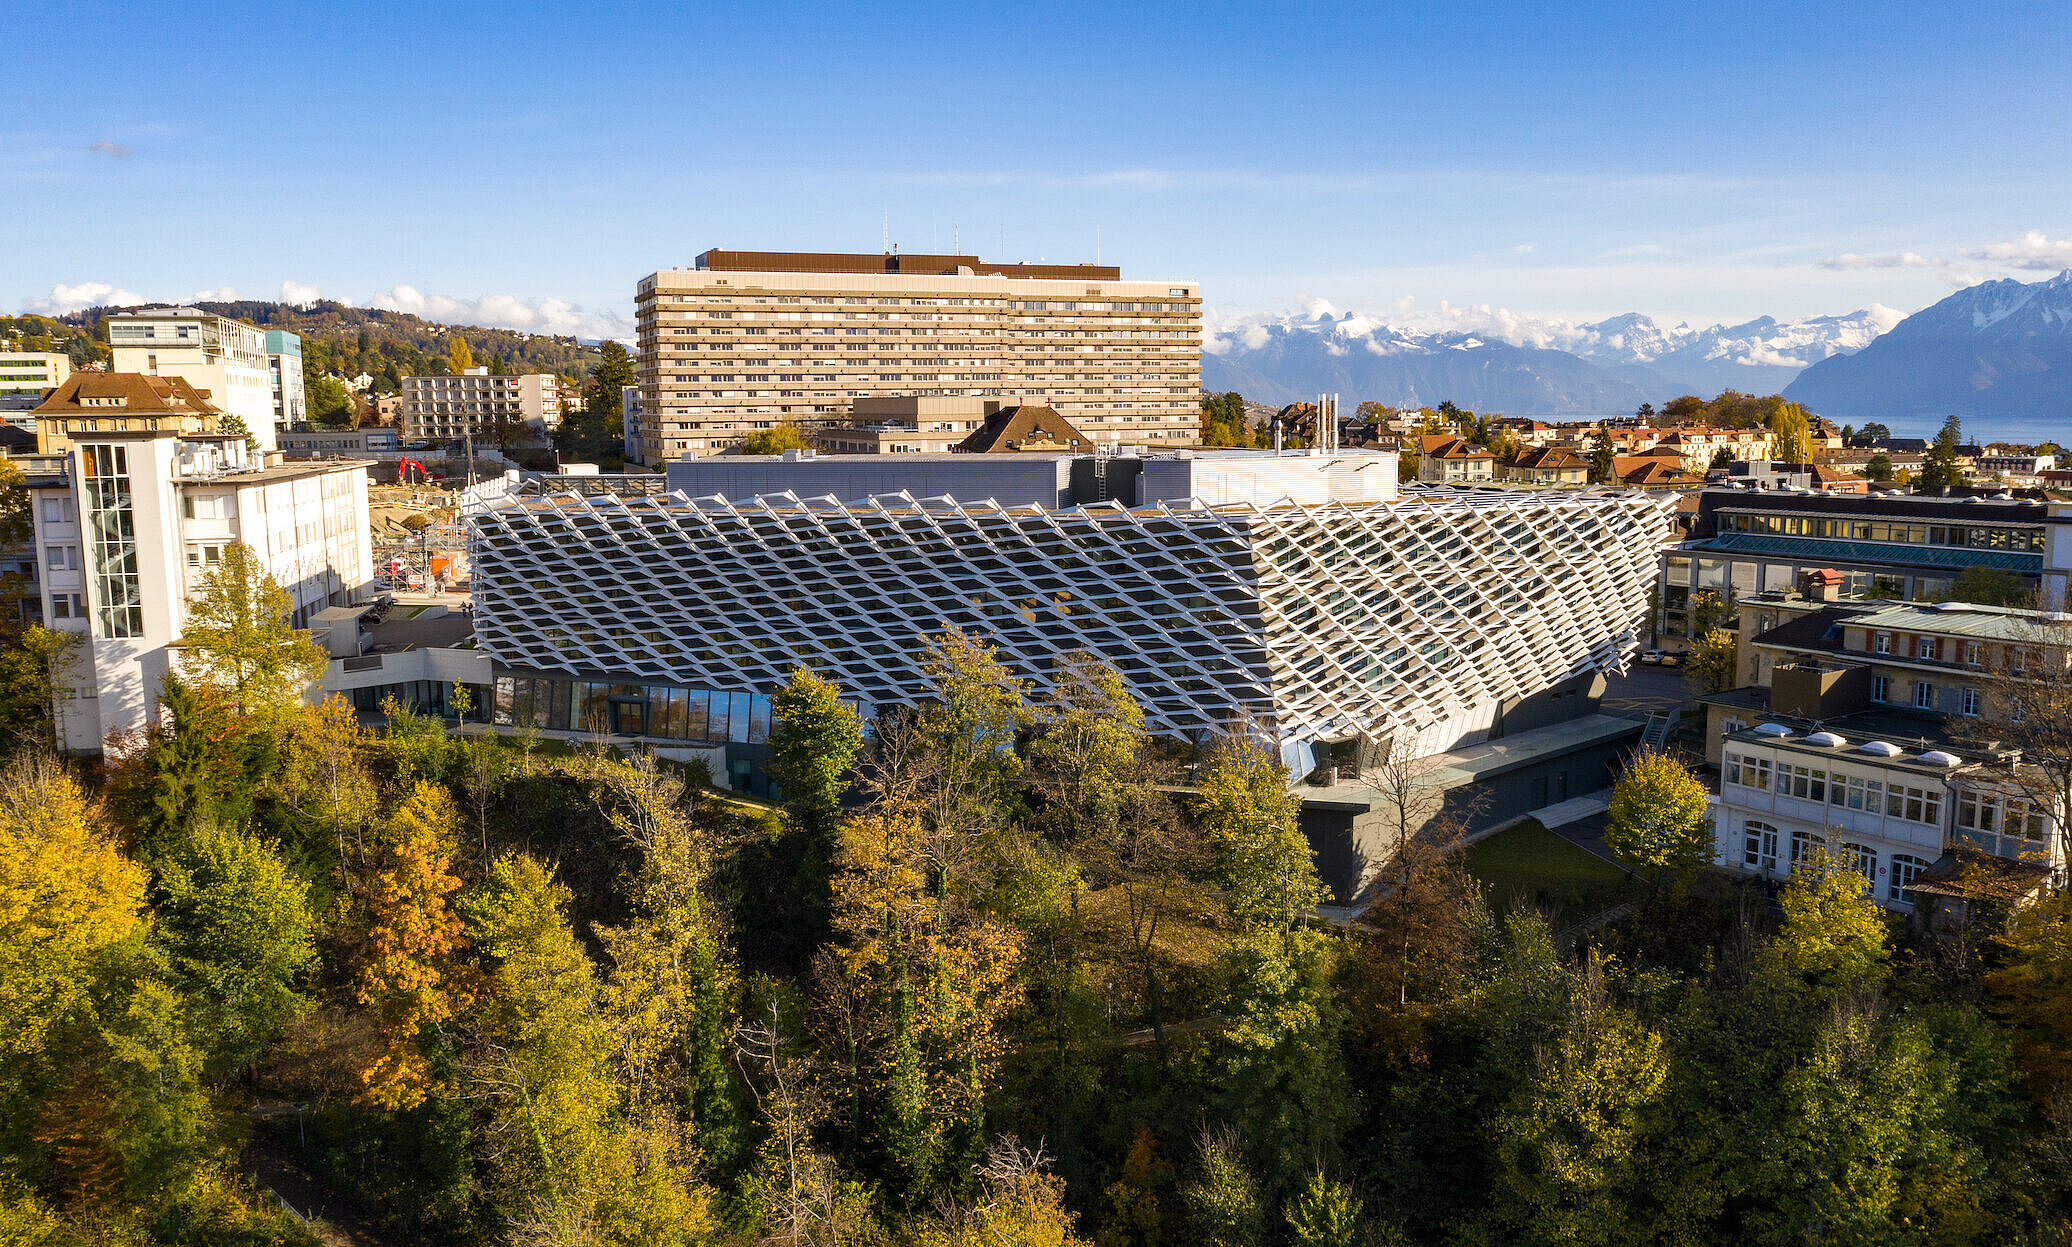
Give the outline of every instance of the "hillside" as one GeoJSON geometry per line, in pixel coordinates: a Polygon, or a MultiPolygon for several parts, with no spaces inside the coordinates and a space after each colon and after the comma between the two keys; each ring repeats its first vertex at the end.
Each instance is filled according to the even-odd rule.
{"type": "MultiPolygon", "coordinates": [[[[466,341],[477,363],[510,372],[554,372],[578,380],[598,360],[598,348],[567,336],[539,335],[504,329],[444,325],[407,313],[322,301],[303,307],[271,301],[241,300],[190,304],[209,312],[249,322],[262,328],[292,331],[302,338],[305,373],[351,377],[364,373],[374,378],[372,389],[379,394],[395,391],[402,376],[446,373],[449,344],[456,335],[466,341]]],[[[11,324],[21,325],[25,335],[60,324],[105,343],[105,317],[123,309],[95,308],[56,321],[35,316],[0,322],[0,337],[11,324]]]]}
{"type": "Polygon", "coordinates": [[[1951,414],[1966,418],[2041,421],[2064,417],[2067,385],[2072,382],[2072,270],[2036,284],[2004,279],[1971,286],[1907,318],[1857,354],[1827,359],[1806,369],[1785,391],[1787,396],[1837,420],[1916,424],[1951,414]]]}

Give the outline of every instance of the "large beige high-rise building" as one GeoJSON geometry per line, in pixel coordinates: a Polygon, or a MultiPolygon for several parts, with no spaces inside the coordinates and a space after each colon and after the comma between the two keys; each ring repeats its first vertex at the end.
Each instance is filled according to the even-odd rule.
{"type": "Polygon", "coordinates": [[[560,422],[561,380],[556,374],[491,375],[485,367],[469,367],[460,375],[403,377],[401,427],[404,441],[460,441],[471,431],[478,444],[543,444],[560,422]]]}
{"type": "Polygon", "coordinates": [[[893,396],[977,396],[1048,404],[1098,442],[1156,447],[1187,447],[1199,439],[1201,289],[1193,281],[1123,281],[1113,266],[988,264],[972,256],[714,252],[700,254],[694,268],[662,270],[640,280],[636,297],[639,361],[638,415],[627,423],[627,458],[642,463],[725,450],[758,429],[789,423],[807,427],[848,422],[855,399],[893,396]]]}

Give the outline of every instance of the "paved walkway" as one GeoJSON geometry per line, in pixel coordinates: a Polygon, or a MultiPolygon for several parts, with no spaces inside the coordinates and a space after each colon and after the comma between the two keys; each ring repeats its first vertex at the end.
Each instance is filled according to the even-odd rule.
{"type": "Polygon", "coordinates": [[[1549,830],[1556,830],[1594,815],[1602,814],[1607,810],[1612,790],[1607,788],[1532,811],[1529,816],[1536,819],[1549,830]]]}

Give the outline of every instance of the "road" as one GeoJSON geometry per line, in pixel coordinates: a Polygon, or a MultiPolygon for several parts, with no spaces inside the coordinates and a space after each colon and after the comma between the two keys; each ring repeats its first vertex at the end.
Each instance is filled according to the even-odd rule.
{"type": "Polygon", "coordinates": [[[1691,705],[1692,699],[1680,668],[1645,666],[1636,661],[1625,675],[1608,677],[1602,707],[1607,713],[1672,711],[1691,705]]]}

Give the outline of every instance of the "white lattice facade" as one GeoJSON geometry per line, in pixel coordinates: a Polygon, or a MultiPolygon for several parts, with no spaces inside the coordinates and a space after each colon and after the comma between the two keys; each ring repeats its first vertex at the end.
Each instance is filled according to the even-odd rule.
{"type": "Polygon", "coordinates": [[[919,663],[926,636],[955,626],[989,641],[1041,691],[1061,654],[1087,647],[1127,675],[1155,733],[1197,735],[1248,721],[1289,743],[1366,737],[1434,751],[1490,726],[1499,705],[1626,661],[1653,577],[1664,503],[1639,494],[1462,492],[1409,490],[1397,503],[1011,509],[902,495],[852,503],[779,497],[738,504],[721,499],[566,497],[505,505],[473,517],[477,638],[503,669],[623,683],[768,694],[804,661],[868,705],[911,704],[926,695],[919,663]]]}

